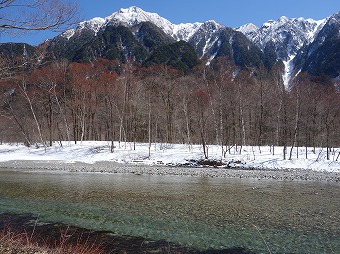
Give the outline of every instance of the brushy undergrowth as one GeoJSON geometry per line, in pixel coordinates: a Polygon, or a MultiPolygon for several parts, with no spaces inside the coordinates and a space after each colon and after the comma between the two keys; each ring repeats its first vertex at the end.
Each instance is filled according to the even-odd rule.
{"type": "Polygon", "coordinates": [[[46,239],[41,235],[35,234],[34,229],[31,233],[25,230],[20,231],[7,226],[0,230],[0,253],[3,254],[104,254],[104,248],[98,243],[89,240],[89,236],[85,236],[78,232],[77,233],[73,232],[67,228],[60,232],[60,236],[55,239],[48,238],[46,239]]]}

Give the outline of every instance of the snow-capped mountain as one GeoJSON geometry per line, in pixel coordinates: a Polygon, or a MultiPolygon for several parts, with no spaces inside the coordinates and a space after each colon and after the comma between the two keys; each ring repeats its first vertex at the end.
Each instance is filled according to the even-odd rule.
{"type": "Polygon", "coordinates": [[[109,26],[124,26],[130,28],[135,27],[140,24],[145,22],[149,22],[155,25],[166,34],[175,40],[178,41],[182,40],[188,42],[197,40],[198,37],[205,37],[198,40],[202,39],[207,42],[200,48],[200,57],[210,50],[214,43],[211,43],[216,39],[210,39],[219,31],[226,27],[212,20],[202,23],[197,22],[195,23],[190,23],[174,24],[155,13],[147,12],[135,6],[133,6],[125,9],[123,8],[109,16],[105,18],[96,18],[79,23],[76,29],[72,29],[65,32],[60,36],[70,39],[74,36],[85,32],[86,31],[95,34],[97,34],[100,29],[104,29],[109,26]]]}
{"type": "Polygon", "coordinates": [[[134,43],[145,49],[147,53],[139,54],[138,60],[144,61],[147,54],[148,54],[162,44],[167,44],[182,41],[189,43],[194,49],[199,58],[205,58],[208,64],[217,56],[227,56],[235,60],[236,64],[250,67],[258,65],[264,57],[259,55],[261,52],[255,49],[253,44],[241,33],[211,20],[201,23],[174,24],[155,13],[147,12],[135,6],[129,8],[120,10],[105,18],[97,18],[82,22],[75,29],[69,30],[58,36],[51,41],[50,48],[54,48],[61,58],[66,56],[72,60],[84,59],[84,53],[87,53],[86,59],[91,58],[90,54],[96,56],[107,57],[107,52],[115,40],[115,47],[123,53],[115,53],[115,55],[131,55],[134,50],[131,47],[131,38],[128,44],[126,35],[121,34],[122,38],[121,42],[117,42],[117,36],[110,36],[113,38],[107,38],[108,34],[117,33],[122,33],[123,27],[129,30],[137,41],[134,43]],[[87,47],[86,51],[79,49],[84,46],[87,47]],[[89,45],[97,45],[96,49],[89,45]],[[79,52],[81,52],[81,56],[79,58],[79,52]]]}
{"type": "Polygon", "coordinates": [[[173,30],[173,26],[174,26],[171,22],[155,13],[146,12],[135,6],[125,9],[123,8],[109,16],[105,18],[104,27],[109,25],[114,26],[120,25],[130,27],[137,25],[143,22],[149,22],[155,24],[167,34],[171,34],[173,30]]]}
{"type": "MultiPolygon", "coordinates": [[[[105,18],[96,18],[82,22],[74,29],[69,30],[51,40],[49,48],[53,53],[54,57],[65,57],[73,61],[84,61],[99,57],[124,60],[123,58],[129,56],[143,63],[147,62],[151,59],[155,59],[154,52],[167,63],[172,62],[169,58],[171,54],[162,51],[166,50],[163,45],[171,45],[182,40],[188,44],[178,44],[170,47],[177,50],[177,61],[183,53],[183,46],[188,50],[189,43],[196,53],[198,58],[203,59],[209,64],[214,58],[224,56],[234,61],[235,64],[248,69],[262,65],[269,70],[278,60],[282,60],[285,68],[282,77],[287,89],[291,80],[300,70],[307,71],[317,76],[319,72],[305,66],[312,60],[304,61],[311,56],[318,56],[317,51],[328,41],[330,31],[335,29],[323,29],[327,27],[335,27],[330,25],[338,22],[339,15],[317,21],[312,19],[298,18],[288,18],[284,16],[277,20],[269,20],[259,27],[252,24],[247,24],[235,29],[229,28],[212,20],[201,23],[174,24],[156,13],[147,12],[134,6],[126,9],[121,9],[105,18]],[[181,54],[178,49],[182,48],[181,54]]],[[[160,63],[158,59],[153,63],[160,63]]],[[[327,53],[323,54],[327,59],[327,53]]]]}
{"type": "Polygon", "coordinates": [[[147,12],[136,6],[133,6],[129,8],[123,8],[116,12],[105,18],[95,18],[85,22],[81,22],[76,29],[72,29],[65,32],[61,35],[67,38],[71,38],[75,33],[77,31],[81,31],[85,29],[89,29],[94,31],[95,33],[107,26],[119,26],[132,27],[144,22],[149,22],[157,26],[164,32],[173,38],[177,40],[181,40],[188,41],[190,38],[203,24],[198,22],[194,23],[180,24],[177,25],[172,23],[168,20],[160,16],[156,13],[147,12]]]}
{"type": "Polygon", "coordinates": [[[253,42],[263,50],[269,42],[273,43],[277,52],[278,58],[286,61],[289,60],[292,55],[296,55],[298,51],[303,45],[311,43],[326,21],[326,19],[316,21],[312,19],[296,18],[288,18],[284,16],[274,22],[274,20],[270,20],[265,23],[259,28],[252,24],[247,24],[237,29],[239,31],[243,33],[253,42]]]}
{"type": "Polygon", "coordinates": [[[282,77],[285,86],[288,90],[294,73],[298,72],[295,67],[294,63],[294,59],[302,47],[311,44],[325,24],[327,19],[318,20],[318,21],[312,19],[298,18],[288,18],[284,16],[275,21],[271,19],[258,28],[253,24],[247,24],[237,29],[239,31],[243,33],[254,43],[263,50],[265,50],[266,46],[270,44],[274,49],[277,55],[277,58],[282,60],[285,66],[285,70],[282,77]]]}
{"type": "Polygon", "coordinates": [[[340,77],[340,12],[329,17],[326,22],[320,31],[316,35],[313,41],[309,44],[307,44],[303,47],[301,49],[294,60],[294,63],[298,71],[307,72],[313,75],[317,76],[321,74],[327,76],[331,78],[336,79],[340,77]]]}

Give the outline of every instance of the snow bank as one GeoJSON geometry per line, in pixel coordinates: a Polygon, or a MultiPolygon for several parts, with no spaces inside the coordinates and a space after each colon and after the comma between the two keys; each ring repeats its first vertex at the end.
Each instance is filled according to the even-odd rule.
{"type": "MultiPolygon", "coordinates": [[[[4,144],[0,145],[0,162],[13,161],[59,161],[67,163],[81,162],[91,164],[98,162],[111,162],[152,165],[195,165],[195,162],[204,159],[202,146],[198,145],[172,144],[151,144],[149,157],[149,145],[145,143],[114,143],[114,151],[111,152],[110,142],[102,141],[85,141],[77,144],[70,142],[56,143],[51,147],[38,146],[29,148],[21,144],[4,144]]],[[[273,170],[296,169],[307,169],[315,171],[340,172],[340,148],[334,148],[330,154],[330,160],[327,160],[326,153],[326,149],[320,148],[315,149],[315,151],[311,148],[294,148],[291,160],[283,160],[283,147],[274,147],[274,154],[271,146],[260,147],[233,147],[227,152],[217,145],[210,145],[208,148],[208,156],[210,160],[218,160],[229,166],[236,167],[254,169],[269,169],[273,170]]],[[[290,148],[286,157],[289,158],[290,148]]]]}

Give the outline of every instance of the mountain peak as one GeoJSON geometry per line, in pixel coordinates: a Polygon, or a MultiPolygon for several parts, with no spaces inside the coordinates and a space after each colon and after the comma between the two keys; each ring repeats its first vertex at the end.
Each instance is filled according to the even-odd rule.
{"type": "Polygon", "coordinates": [[[289,18],[285,16],[281,16],[278,21],[281,22],[288,22],[289,20],[289,18]]]}
{"type": "Polygon", "coordinates": [[[134,6],[132,6],[128,8],[123,8],[115,12],[111,15],[105,18],[106,22],[105,21],[105,25],[121,25],[129,27],[139,24],[143,22],[150,22],[154,24],[163,30],[168,34],[171,34],[173,25],[171,22],[164,18],[163,18],[156,13],[147,12],[138,7],[134,6]]]}
{"type": "Polygon", "coordinates": [[[214,30],[217,30],[222,28],[226,26],[224,26],[218,23],[214,20],[209,20],[203,23],[204,26],[214,30]]]}
{"type": "Polygon", "coordinates": [[[257,32],[259,28],[255,25],[253,23],[250,23],[243,25],[238,28],[235,29],[240,32],[241,32],[246,35],[249,34],[257,32]]]}
{"type": "Polygon", "coordinates": [[[135,13],[142,12],[144,11],[140,8],[136,6],[132,6],[128,8],[123,8],[119,9],[118,13],[135,13]]]}

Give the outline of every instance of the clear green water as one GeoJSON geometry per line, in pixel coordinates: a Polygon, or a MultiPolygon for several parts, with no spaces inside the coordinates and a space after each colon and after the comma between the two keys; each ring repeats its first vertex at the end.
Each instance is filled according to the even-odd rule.
{"type": "Polygon", "coordinates": [[[125,174],[77,173],[45,172],[17,172],[1,169],[0,174],[0,212],[27,213],[38,215],[40,221],[54,221],[97,230],[108,230],[120,235],[140,236],[157,240],[164,239],[187,246],[203,249],[219,249],[237,247],[243,247],[261,253],[340,253],[340,185],[311,182],[292,182],[234,179],[225,179],[167,176],[140,176],[125,174]]]}

